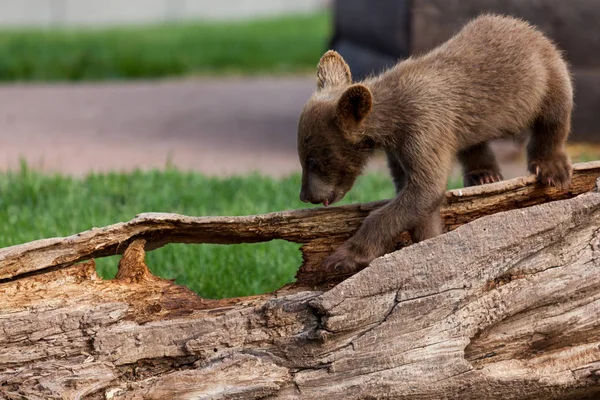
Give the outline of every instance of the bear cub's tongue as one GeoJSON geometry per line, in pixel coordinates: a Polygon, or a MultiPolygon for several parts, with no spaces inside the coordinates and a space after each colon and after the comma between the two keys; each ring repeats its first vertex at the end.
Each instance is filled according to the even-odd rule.
{"type": "Polygon", "coordinates": [[[323,202],[324,207],[328,207],[329,203],[329,200],[327,199],[326,198],[323,202]]]}

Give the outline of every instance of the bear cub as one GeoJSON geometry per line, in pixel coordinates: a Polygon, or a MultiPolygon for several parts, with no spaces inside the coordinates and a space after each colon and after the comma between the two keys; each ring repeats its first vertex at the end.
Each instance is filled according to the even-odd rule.
{"type": "Polygon", "coordinates": [[[375,149],[384,149],[398,196],[385,206],[371,213],[354,235],[324,261],[324,267],[354,272],[365,267],[375,258],[394,250],[395,240],[403,230],[412,230],[415,242],[442,234],[440,209],[452,164],[456,158],[462,165],[465,186],[495,182],[502,179],[498,165],[488,144],[490,140],[530,131],[527,153],[528,168],[543,185],[569,188],[573,168],[563,147],[570,131],[573,94],[570,72],[557,47],[538,30],[526,22],[506,16],[484,15],[471,21],[451,39],[424,55],[407,59],[381,74],[353,84],[349,67],[338,53],[332,50],[325,53],[318,64],[317,89],[305,106],[299,120],[297,142],[302,174],[301,201],[327,205],[340,201],[350,189],[375,149]]]}

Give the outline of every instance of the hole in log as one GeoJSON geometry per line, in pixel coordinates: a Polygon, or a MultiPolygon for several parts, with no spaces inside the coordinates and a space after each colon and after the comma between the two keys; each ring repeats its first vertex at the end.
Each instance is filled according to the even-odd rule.
{"type": "Polygon", "coordinates": [[[221,245],[204,244],[198,245],[171,244],[146,254],[146,262],[153,274],[166,279],[175,279],[176,283],[186,286],[203,298],[214,299],[249,296],[272,292],[293,281],[296,273],[302,262],[301,254],[299,250],[300,245],[280,240],[275,240],[270,242],[253,244],[221,245]]]}
{"type": "MultiPolygon", "coordinates": [[[[185,286],[205,299],[217,299],[249,296],[272,292],[295,280],[295,275],[302,262],[300,245],[281,240],[275,240],[270,242],[253,244],[223,245],[202,244],[198,245],[188,244],[173,244],[145,253],[145,262],[153,275],[165,279],[174,279],[177,284],[185,286]]],[[[104,257],[96,260],[98,275],[105,279],[114,279],[117,274],[117,266],[122,256],[104,257]]]]}
{"type": "Polygon", "coordinates": [[[116,255],[112,256],[104,257],[95,259],[96,264],[96,268],[98,276],[106,280],[113,279],[116,275],[118,269],[118,265],[121,255],[116,255]]]}

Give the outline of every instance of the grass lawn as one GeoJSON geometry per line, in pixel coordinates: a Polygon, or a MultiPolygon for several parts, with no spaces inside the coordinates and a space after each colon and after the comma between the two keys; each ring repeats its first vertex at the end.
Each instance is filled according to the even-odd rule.
{"type": "Polygon", "coordinates": [[[0,30],[0,81],[46,81],[124,79],[182,76],[198,74],[249,74],[262,73],[277,74],[313,71],[327,44],[330,26],[330,17],[325,12],[313,15],[283,17],[242,22],[202,22],[108,28],[85,28],[0,30]]]}
{"type": "MultiPolygon", "coordinates": [[[[84,180],[61,176],[48,176],[23,168],[20,173],[0,174],[0,248],[43,238],[71,235],[94,227],[99,227],[127,220],[142,212],[171,212],[197,216],[220,215],[245,215],[308,207],[298,199],[300,180],[298,175],[279,180],[256,175],[222,179],[205,177],[195,173],[184,173],[173,170],[119,174],[88,175],[84,180]]],[[[292,281],[301,261],[299,246],[281,240],[267,243],[239,245],[192,245],[174,244],[148,253],[147,262],[152,271],[161,277],[176,278],[177,283],[184,284],[207,299],[266,293],[292,281]]],[[[361,202],[393,197],[393,186],[388,176],[371,174],[362,178],[342,203],[361,202]]],[[[116,256],[96,260],[100,275],[106,278],[114,277],[118,260],[116,256]]]]}

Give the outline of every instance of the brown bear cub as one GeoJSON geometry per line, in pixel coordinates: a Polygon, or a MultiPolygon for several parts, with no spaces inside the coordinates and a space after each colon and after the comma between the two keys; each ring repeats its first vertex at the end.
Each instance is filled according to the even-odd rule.
{"type": "Polygon", "coordinates": [[[448,176],[455,158],[462,164],[465,186],[500,181],[502,176],[487,141],[531,130],[528,148],[528,168],[542,184],[564,188],[570,185],[572,170],[564,145],[570,131],[573,94],[569,69],[554,44],[539,31],[524,21],[502,16],[484,15],[473,20],[452,38],[427,54],[403,61],[381,75],[353,84],[349,67],[338,53],[329,50],[319,61],[317,76],[317,89],[303,110],[298,127],[298,152],[303,171],[300,198],[305,202],[328,205],[340,200],[350,190],[375,148],[385,150],[397,194],[391,202],[370,214],[355,235],[325,260],[325,267],[352,272],[363,268],[375,258],[394,250],[395,240],[403,230],[412,230],[415,242],[442,234],[440,207],[443,200],[448,176]]]}

